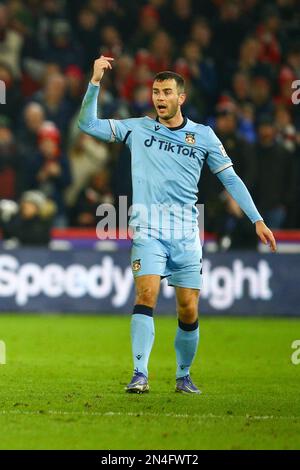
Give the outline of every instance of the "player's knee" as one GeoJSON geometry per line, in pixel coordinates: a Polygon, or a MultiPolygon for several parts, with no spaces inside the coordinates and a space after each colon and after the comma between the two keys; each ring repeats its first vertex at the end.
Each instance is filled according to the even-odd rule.
{"type": "Polygon", "coordinates": [[[157,296],[154,290],[150,287],[140,288],[136,293],[136,295],[135,304],[139,304],[144,305],[151,307],[155,307],[156,303],[156,300],[157,296]]]}
{"type": "Polygon", "coordinates": [[[183,303],[177,307],[177,311],[179,319],[184,323],[193,323],[197,320],[198,316],[198,310],[197,306],[192,303],[183,303]]]}

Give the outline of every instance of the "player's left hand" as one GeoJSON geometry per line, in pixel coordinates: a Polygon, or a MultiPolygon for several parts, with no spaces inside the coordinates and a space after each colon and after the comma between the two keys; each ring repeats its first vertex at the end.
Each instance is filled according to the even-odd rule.
{"type": "Polygon", "coordinates": [[[275,252],[277,249],[276,242],[274,236],[272,232],[265,224],[262,220],[259,221],[255,223],[256,228],[256,232],[261,241],[266,245],[269,245],[272,252],[275,252]]]}

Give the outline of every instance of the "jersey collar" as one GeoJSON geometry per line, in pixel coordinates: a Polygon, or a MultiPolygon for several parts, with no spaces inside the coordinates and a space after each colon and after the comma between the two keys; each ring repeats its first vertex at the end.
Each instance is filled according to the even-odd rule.
{"type": "MultiPolygon", "coordinates": [[[[187,123],[187,117],[185,116],[183,116],[183,121],[181,125],[174,127],[170,127],[164,126],[168,129],[172,131],[176,131],[182,129],[187,123]]],[[[165,125],[163,124],[159,121],[158,115],[156,118],[156,121],[160,123],[161,125],[165,125]]]]}

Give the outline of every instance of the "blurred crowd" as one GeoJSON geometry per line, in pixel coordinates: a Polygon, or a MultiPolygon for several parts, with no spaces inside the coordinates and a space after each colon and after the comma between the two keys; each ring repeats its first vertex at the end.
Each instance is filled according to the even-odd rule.
{"type": "MultiPolygon", "coordinates": [[[[96,227],[96,207],[103,202],[114,202],[121,195],[131,195],[130,158],[128,149],[121,145],[110,146],[80,132],[77,126],[78,113],[86,87],[91,75],[93,60],[101,54],[115,57],[113,71],[104,75],[99,103],[99,117],[120,119],[147,115],[155,117],[151,102],[151,87],[154,74],[163,70],[173,70],[183,75],[186,81],[187,100],[182,111],[191,119],[212,126],[232,159],[236,170],[248,187],[267,224],[273,228],[300,228],[300,103],[300,92],[292,88],[293,81],[300,80],[300,6],[298,0],[138,0],[9,0],[0,2],[0,80],[5,83],[6,100],[0,99],[0,216],[4,236],[12,230],[18,233],[39,233],[38,225],[47,226],[48,234],[42,233],[43,241],[49,238],[50,227],[96,227]]],[[[253,229],[236,204],[224,190],[216,178],[205,169],[199,188],[199,203],[205,203],[206,230],[216,232],[221,240],[228,235],[234,247],[254,244],[253,229]]]]}

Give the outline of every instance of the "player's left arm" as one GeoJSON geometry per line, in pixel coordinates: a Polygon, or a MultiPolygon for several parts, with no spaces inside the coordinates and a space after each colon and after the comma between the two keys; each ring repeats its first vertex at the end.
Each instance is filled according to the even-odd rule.
{"type": "Polygon", "coordinates": [[[207,162],[210,169],[218,178],[221,181],[225,188],[238,204],[243,211],[255,226],[257,235],[264,244],[269,244],[272,251],[276,252],[276,242],[273,233],[265,224],[262,217],[258,211],[246,186],[238,175],[237,175],[232,167],[232,162],[225,150],[221,142],[210,127],[208,127],[207,142],[207,162]]]}
{"type": "Polygon", "coordinates": [[[217,174],[218,179],[220,180],[228,192],[235,200],[244,212],[255,226],[257,235],[264,244],[268,244],[270,247],[272,252],[276,252],[276,242],[272,232],[265,224],[262,217],[258,211],[246,186],[231,166],[217,174]]]}

